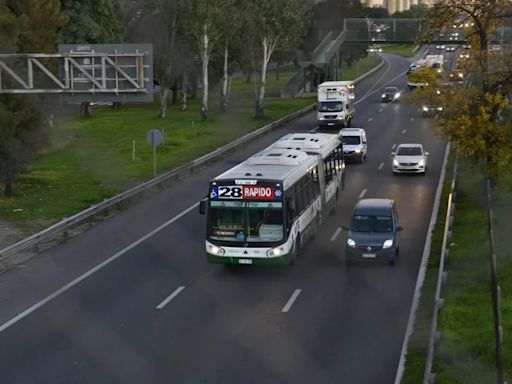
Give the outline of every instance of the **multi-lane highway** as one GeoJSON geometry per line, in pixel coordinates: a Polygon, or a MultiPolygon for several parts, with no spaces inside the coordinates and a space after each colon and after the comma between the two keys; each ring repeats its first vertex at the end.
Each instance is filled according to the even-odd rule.
{"type": "Polygon", "coordinates": [[[315,127],[315,115],[311,114],[248,145],[148,200],[77,237],[0,276],[0,383],[256,383],[393,383],[395,376],[445,150],[445,143],[435,135],[429,119],[422,119],[418,108],[405,102],[380,104],[381,89],[388,85],[406,89],[406,71],[410,61],[394,55],[384,55],[386,65],[356,87],[357,114],[353,125],[367,129],[369,147],[367,163],[347,165],[346,188],[336,214],[329,217],[314,240],[306,244],[297,263],[289,267],[229,267],[207,264],[204,249],[205,230],[204,217],[197,214],[196,203],[207,192],[208,180],[289,132],[309,131],[315,127]],[[347,224],[356,201],[363,197],[395,198],[404,230],[399,259],[395,267],[370,264],[345,267],[343,224],[347,224]],[[427,176],[392,176],[390,154],[395,146],[403,142],[420,142],[430,154],[427,176]]]}

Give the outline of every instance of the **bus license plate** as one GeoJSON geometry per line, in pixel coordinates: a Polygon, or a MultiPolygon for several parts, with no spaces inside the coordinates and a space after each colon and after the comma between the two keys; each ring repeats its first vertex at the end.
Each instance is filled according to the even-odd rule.
{"type": "Polygon", "coordinates": [[[363,253],[362,256],[364,258],[375,258],[376,256],[376,254],[374,253],[363,253]]]}
{"type": "Polygon", "coordinates": [[[252,259],[239,259],[239,264],[252,264],[252,259]]]}

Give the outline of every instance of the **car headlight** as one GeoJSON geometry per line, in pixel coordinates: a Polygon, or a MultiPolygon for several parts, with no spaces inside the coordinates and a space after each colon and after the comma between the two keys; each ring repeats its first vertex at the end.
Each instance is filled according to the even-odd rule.
{"type": "Polygon", "coordinates": [[[463,73],[459,73],[458,76],[459,78],[463,78],[464,74],[463,73]]]}
{"type": "Polygon", "coordinates": [[[355,248],[356,245],[354,240],[349,238],[347,240],[347,245],[352,248],[355,248]]]}
{"type": "Polygon", "coordinates": [[[384,94],[382,94],[382,98],[385,98],[387,96],[384,94]]]}
{"type": "Polygon", "coordinates": [[[422,109],[425,113],[426,112],[428,111],[428,107],[427,106],[423,106],[422,109]]]}
{"type": "Polygon", "coordinates": [[[423,159],[421,159],[418,163],[419,166],[424,166],[425,164],[425,160],[423,159]]]}
{"type": "Polygon", "coordinates": [[[390,239],[386,240],[383,244],[383,249],[387,249],[391,247],[392,247],[393,243],[393,239],[390,239]]]}
{"type": "Polygon", "coordinates": [[[223,248],[215,246],[216,245],[210,245],[208,246],[210,253],[211,253],[215,255],[219,255],[220,256],[224,255],[225,252],[223,248]]]}
{"type": "Polygon", "coordinates": [[[268,252],[267,250],[267,256],[272,257],[277,257],[283,255],[284,251],[284,248],[282,247],[277,247],[272,249],[271,248],[268,252]]]}
{"type": "Polygon", "coordinates": [[[399,91],[397,94],[396,93],[394,97],[396,98],[399,98],[401,94],[400,93],[399,91]]]}
{"type": "Polygon", "coordinates": [[[395,166],[399,166],[400,164],[398,160],[396,159],[393,160],[393,165],[395,166]]]}
{"type": "Polygon", "coordinates": [[[440,106],[438,107],[437,108],[438,111],[442,111],[443,109],[444,108],[440,106]]]}
{"type": "Polygon", "coordinates": [[[355,148],[355,153],[361,153],[361,149],[357,148],[356,150],[355,148]]]}

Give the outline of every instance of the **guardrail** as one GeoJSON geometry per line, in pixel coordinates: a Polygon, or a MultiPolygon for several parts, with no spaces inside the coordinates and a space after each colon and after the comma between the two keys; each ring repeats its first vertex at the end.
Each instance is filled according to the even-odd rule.
{"type": "Polygon", "coordinates": [[[451,230],[454,218],[456,194],[455,190],[458,170],[457,160],[455,160],[452,182],[451,183],[451,190],[448,197],[448,202],[441,251],[434,303],[434,307],[431,325],[423,382],[425,384],[435,384],[435,373],[432,372],[433,361],[436,346],[439,344],[441,336],[440,332],[437,327],[437,320],[439,311],[443,308],[444,300],[441,296],[442,285],[446,282],[447,277],[447,273],[444,269],[445,261],[449,254],[449,250],[447,245],[451,238],[451,230]]]}
{"type": "Polygon", "coordinates": [[[122,193],[107,199],[53,225],[20,241],[0,250],[0,262],[5,261],[9,257],[19,252],[35,246],[42,241],[52,238],[62,233],[64,238],[68,238],[68,231],[74,227],[83,223],[101,213],[108,214],[108,211],[114,207],[119,208],[121,204],[132,198],[153,188],[161,185],[165,182],[178,179],[186,173],[194,171],[197,168],[221,156],[227,152],[252,140],[268,132],[309,111],[313,110],[314,106],[313,104],[273,122],[245,135],[240,138],[221,147],[190,162],[138,185],[122,193]]]}

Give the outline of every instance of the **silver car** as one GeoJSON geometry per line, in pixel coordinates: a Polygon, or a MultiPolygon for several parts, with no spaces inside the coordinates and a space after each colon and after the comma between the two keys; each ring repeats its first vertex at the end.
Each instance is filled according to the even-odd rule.
{"type": "Polygon", "coordinates": [[[404,173],[416,173],[425,174],[427,167],[427,162],[429,153],[424,151],[422,144],[410,143],[405,143],[397,145],[396,151],[390,154],[393,156],[392,165],[393,174],[404,173]]]}

